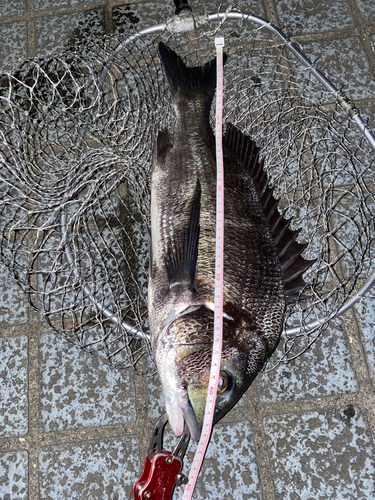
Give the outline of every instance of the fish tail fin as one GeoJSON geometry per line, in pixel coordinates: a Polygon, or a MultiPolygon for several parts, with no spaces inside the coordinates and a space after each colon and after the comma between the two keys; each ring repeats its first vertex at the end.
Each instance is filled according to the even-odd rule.
{"type": "MultiPolygon", "coordinates": [[[[202,96],[206,105],[210,107],[214,96],[216,85],[216,57],[202,66],[192,67],[187,67],[181,57],[176,54],[171,48],[160,42],[159,45],[159,52],[162,65],[172,94],[173,100],[175,100],[178,94],[183,94],[185,98],[189,98],[193,99],[198,96],[202,96]]],[[[224,64],[226,60],[226,54],[224,54],[223,60],[224,64]]]]}

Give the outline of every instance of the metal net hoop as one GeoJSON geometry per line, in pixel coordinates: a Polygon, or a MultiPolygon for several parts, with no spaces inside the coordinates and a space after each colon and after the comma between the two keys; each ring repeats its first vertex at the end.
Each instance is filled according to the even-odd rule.
{"type": "Polygon", "coordinates": [[[129,32],[120,37],[112,36],[70,46],[64,53],[36,61],[27,61],[17,70],[3,75],[1,82],[0,107],[1,135],[0,183],[4,195],[0,203],[1,261],[12,273],[41,317],[56,331],[89,352],[103,355],[108,361],[121,367],[132,366],[141,373],[153,370],[152,363],[142,363],[143,356],[150,353],[147,317],[148,236],[149,218],[149,179],[153,147],[158,131],[167,128],[173,133],[175,119],[169,92],[158,60],[157,47],[161,40],[169,45],[191,65],[201,64],[214,56],[214,36],[224,36],[228,58],[225,74],[224,122],[232,122],[253,138],[261,149],[267,173],[279,203],[279,210],[291,218],[292,229],[300,229],[299,241],[309,243],[303,256],[316,262],[305,274],[306,285],[298,301],[287,308],[281,349],[272,362],[272,366],[300,355],[311,345],[332,320],[352,306],[373,285],[374,185],[373,172],[375,141],[371,132],[352,102],[319,71],[300,50],[276,26],[256,16],[233,11],[205,16],[184,15],[137,33],[129,32]]]}

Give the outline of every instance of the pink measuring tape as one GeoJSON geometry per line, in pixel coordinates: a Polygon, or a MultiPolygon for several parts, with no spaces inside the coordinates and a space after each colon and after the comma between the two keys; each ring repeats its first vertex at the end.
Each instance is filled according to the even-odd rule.
{"type": "Polygon", "coordinates": [[[215,265],[215,286],[214,309],[214,334],[212,360],[211,365],[210,378],[201,437],[196,451],[182,499],[185,500],[191,500],[196,483],[210,438],[215,408],[220,369],[223,334],[223,284],[224,240],[224,172],[222,142],[222,121],[223,99],[223,57],[224,37],[215,38],[217,69],[216,110],[216,125],[215,129],[216,143],[217,178],[216,203],[216,242],[215,265]]]}

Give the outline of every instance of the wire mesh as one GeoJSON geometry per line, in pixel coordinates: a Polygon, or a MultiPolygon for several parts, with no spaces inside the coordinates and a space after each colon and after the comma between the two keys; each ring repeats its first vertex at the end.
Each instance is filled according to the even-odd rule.
{"type": "Polygon", "coordinates": [[[175,119],[170,96],[159,61],[157,49],[160,40],[170,46],[191,65],[198,65],[215,56],[214,36],[224,36],[227,55],[224,78],[224,122],[232,122],[252,137],[260,148],[267,173],[282,212],[289,218],[292,229],[300,229],[299,241],[309,243],[303,257],[316,261],[305,274],[306,285],[297,302],[286,310],[281,349],[271,362],[272,366],[300,355],[322,332],[330,321],[369,278],[373,267],[374,213],[374,151],[356,124],[353,111],[348,116],[346,100],[335,97],[316,79],[313,67],[306,67],[289,47],[263,25],[249,24],[245,16],[235,19],[225,16],[211,20],[202,15],[194,19],[194,30],[179,29],[174,21],[140,35],[132,32],[77,42],[58,55],[26,61],[15,71],[3,74],[0,81],[0,227],[1,231],[0,260],[10,270],[40,316],[56,331],[89,352],[103,355],[110,363],[123,367],[133,366],[140,374],[155,370],[149,358],[143,364],[143,355],[150,353],[147,314],[148,244],[150,192],[149,178],[154,144],[158,130],[168,128],[173,137],[175,119]]]}

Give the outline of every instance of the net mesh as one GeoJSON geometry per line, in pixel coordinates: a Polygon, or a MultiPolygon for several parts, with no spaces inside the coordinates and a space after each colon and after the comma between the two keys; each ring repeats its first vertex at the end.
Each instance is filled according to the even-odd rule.
{"type": "Polygon", "coordinates": [[[132,366],[141,373],[155,370],[149,356],[144,364],[141,358],[150,351],[147,315],[148,238],[150,206],[150,172],[153,148],[158,130],[168,128],[173,137],[175,119],[169,91],[161,69],[157,51],[159,40],[169,45],[191,65],[200,64],[215,56],[213,36],[224,36],[227,55],[224,78],[224,123],[230,121],[250,135],[261,149],[263,159],[280,211],[290,218],[292,229],[300,229],[298,241],[309,243],[303,257],[316,261],[305,274],[306,286],[298,301],[287,308],[280,350],[271,362],[272,366],[301,354],[323,331],[328,322],[368,277],[372,269],[374,224],[374,152],[347,113],[285,46],[268,31],[240,20],[226,19],[196,26],[192,32],[173,32],[168,26],[160,32],[132,38],[132,32],[74,43],[62,53],[39,60],[27,60],[16,70],[2,75],[0,82],[0,227],[1,233],[0,260],[11,272],[40,316],[56,331],[89,352],[99,354],[120,367],[132,366]],[[311,330],[308,324],[318,318],[322,323],[311,330]]]}

